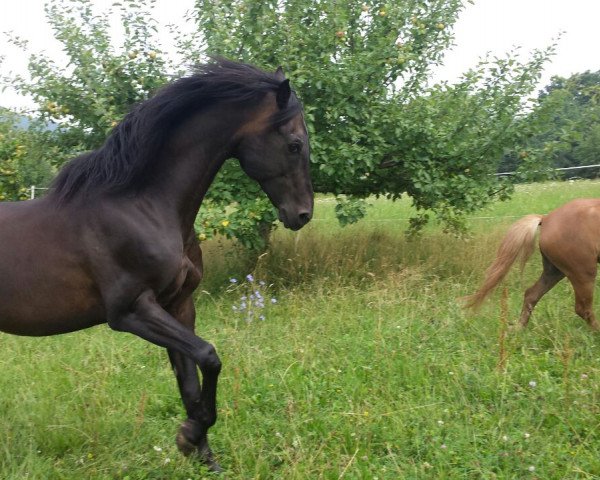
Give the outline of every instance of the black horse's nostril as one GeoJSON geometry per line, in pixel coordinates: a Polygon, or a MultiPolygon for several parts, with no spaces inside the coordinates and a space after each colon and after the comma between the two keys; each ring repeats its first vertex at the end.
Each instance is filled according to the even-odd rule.
{"type": "Polygon", "coordinates": [[[299,219],[302,225],[304,225],[309,222],[312,216],[309,212],[299,213],[299,219]]]}

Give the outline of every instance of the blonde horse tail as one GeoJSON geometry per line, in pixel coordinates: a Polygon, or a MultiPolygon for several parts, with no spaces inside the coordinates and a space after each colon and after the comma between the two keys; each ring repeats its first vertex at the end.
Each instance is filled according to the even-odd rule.
{"type": "Polygon", "coordinates": [[[510,227],[499,248],[495,259],[485,272],[485,279],[478,291],[471,295],[463,298],[465,308],[477,309],[502,280],[503,280],[516,260],[520,257],[521,269],[525,264],[533,252],[535,245],[535,236],[538,227],[541,223],[543,215],[532,214],[524,217],[516,222],[510,227]]]}

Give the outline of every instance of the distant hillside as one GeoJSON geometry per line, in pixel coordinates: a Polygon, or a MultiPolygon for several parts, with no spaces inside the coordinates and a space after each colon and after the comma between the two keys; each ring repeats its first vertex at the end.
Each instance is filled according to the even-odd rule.
{"type": "MultiPolygon", "coordinates": [[[[16,113],[2,107],[0,107],[0,122],[12,122],[17,129],[24,130],[28,130],[31,126],[34,121],[31,118],[21,114],[16,113]]],[[[57,129],[58,125],[52,122],[45,122],[44,128],[50,131],[53,131],[57,129]]]]}

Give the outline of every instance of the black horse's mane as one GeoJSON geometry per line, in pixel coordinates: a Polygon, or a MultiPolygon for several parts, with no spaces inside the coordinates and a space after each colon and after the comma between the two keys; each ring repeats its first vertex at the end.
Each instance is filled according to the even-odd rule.
{"type": "MultiPolygon", "coordinates": [[[[276,91],[283,80],[274,73],[267,73],[252,66],[223,59],[215,59],[209,63],[198,66],[194,74],[180,79],[164,87],[153,97],[135,106],[113,130],[103,145],[98,149],[76,157],[62,168],[51,187],[51,193],[59,202],[67,201],[75,196],[98,190],[125,191],[139,189],[147,183],[152,174],[153,161],[172,130],[191,114],[219,102],[251,103],[258,102],[269,92],[276,91]]],[[[282,125],[299,113],[302,107],[294,94],[285,108],[281,109],[270,119],[274,127],[282,125]]]]}

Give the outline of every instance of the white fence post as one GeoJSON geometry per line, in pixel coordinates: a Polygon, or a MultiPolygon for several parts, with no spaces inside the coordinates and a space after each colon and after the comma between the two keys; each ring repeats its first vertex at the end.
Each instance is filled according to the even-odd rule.
{"type": "Polygon", "coordinates": [[[31,185],[30,188],[30,199],[34,199],[35,197],[35,189],[36,189],[35,185],[31,185]]]}

